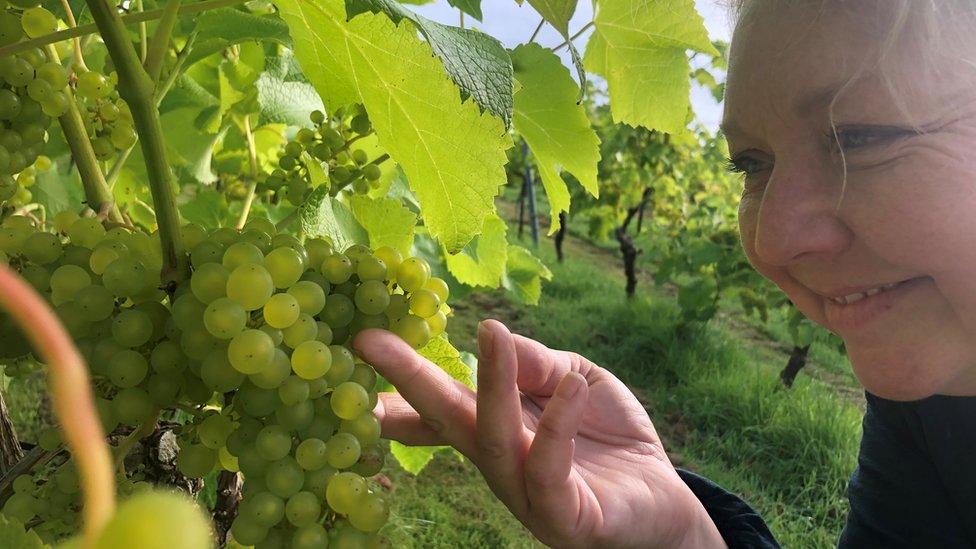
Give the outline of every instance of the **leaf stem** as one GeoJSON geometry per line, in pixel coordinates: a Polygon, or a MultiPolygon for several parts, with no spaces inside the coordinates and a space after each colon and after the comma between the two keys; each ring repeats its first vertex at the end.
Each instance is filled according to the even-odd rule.
{"type": "Polygon", "coordinates": [[[551,49],[553,52],[557,51],[562,48],[567,46],[574,40],[580,36],[594,25],[594,21],[590,21],[582,27],[565,41],[551,49]]]}
{"type": "Polygon", "coordinates": [[[250,115],[245,115],[243,123],[248,150],[248,156],[251,180],[248,186],[248,191],[243,206],[242,211],[236,226],[238,230],[242,229],[247,221],[250,209],[254,200],[258,178],[257,153],[253,134],[250,123],[250,115]]]}
{"type": "Polygon", "coordinates": [[[105,0],[86,0],[90,10],[118,74],[118,90],[122,99],[126,101],[130,109],[145,161],[162,248],[163,265],[161,276],[164,287],[183,280],[189,275],[188,264],[180,230],[180,221],[175,198],[175,184],[170,166],[167,160],[162,130],[154,98],[155,84],[141,64],[118,11],[105,0]]]}
{"type": "Polygon", "coordinates": [[[543,27],[545,23],[545,18],[542,18],[532,34],[528,41],[529,43],[534,42],[537,36],[543,27]]]}
{"type": "MultiPolygon", "coordinates": [[[[88,136],[79,110],[70,87],[66,85],[63,91],[67,97],[68,111],[59,118],[59,122],[79,173],[86,198],[87,205],[95,212],[107,211],[108,217],[113,221],[121,221],[121,216],[115,204],[114,197],[104,177],[88,136]]],[[[58,55],[53,45],[48,45],[45,49],[48,60],[54,62],[60,62],[58,55]]]]}
{"type": "MultiPolygon", "coordinates": [[[[97,24],[88,24],[71,28],[35,38],[0,47],[0,58],[36,48],[74,38],[89,35],[99,32],[97,24]]],[[[247,0],[205,0],[205,1],[182,6],[179,10],[179,15],[187,15],[212,10],[244,3],[247,0]]],[[[133,13],[121,16],[122,22],[126,25],[130,25],[145,21],[160,19],[163,15],[165,8],[133,13]]]]}
{"type": "Polygon", "coordinates": [[[93,546],[99,532],[112,516],[115,504],[115,480],[110,453],[96,408],[87,368],[81,355],[58,318],[34,289],[4,264],[0,264],[0,305],[9,313],[25,332],[39,358],[49,365],[49,382],[54,408],[64,434],[64,438],[79,470],[84,498],[82,511],[84,518],[83,533],[87,546],[93,546]]]}
{"type": "Polygon", "coordinates": [[[160,75],[164,59],[170,43],[171,34],[176,22],[181,2],[180,0],[168,0],[155,32],[147,55],[145,61],[146,70],[150,77],[155,82],[159,82],[160,75]]]}
{"type": "MultiPolygon", "coordinates": [[[[147,58],[148,48],[148,36],[147,25],[145,21],[139,22],[139,31],[140,43],[139,41],[140,50],[139,54],[142,61],[145,62],[147,58]]],[[[136,9],[139,13],[143,11],[143,0],[135,0],[136,9]]]]}

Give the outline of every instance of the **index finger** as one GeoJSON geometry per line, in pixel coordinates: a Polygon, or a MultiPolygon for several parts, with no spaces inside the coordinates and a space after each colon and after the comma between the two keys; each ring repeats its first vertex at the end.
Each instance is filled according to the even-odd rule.
{"type": "Polygon", "coordinates": [[[358,334],[351,344],[357,353],[395,387],[403,397],[420,415],[423,421],[438,435],[467,456],[474,456],[476,433],[476,397],[472,390],[452,378],[439,367],[421,356],[398,336],[385,330],[369,329],[358,334]]]}

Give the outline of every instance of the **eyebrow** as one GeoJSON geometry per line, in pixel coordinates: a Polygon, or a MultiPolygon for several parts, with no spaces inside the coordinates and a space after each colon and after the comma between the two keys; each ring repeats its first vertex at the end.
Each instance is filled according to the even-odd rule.
{"type": "MultiPolygon", "coordinates": [[[[802,95],[792,102],[792,111],[802,118],[809,117],[813,112],[827,107],[847,83],[846,81],[819,87],[810,92],[802,95]]],[[[719,126],[720,131],[728,137],[739,136],[749,136],[747,132],[733,120],[723,120],[719,126]]],[[[853,81],[848,85],[853,85],[857,81],[853,81]]]]}

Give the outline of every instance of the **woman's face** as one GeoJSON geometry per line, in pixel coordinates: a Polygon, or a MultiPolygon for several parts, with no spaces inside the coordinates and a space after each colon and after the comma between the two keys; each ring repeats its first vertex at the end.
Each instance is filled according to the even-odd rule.
{"type": "Polygon", "coordinates": [[[819,1],[808,7],[788,7],[778,0],[752,11],[740,25],[732,44],[724,124],[734,163],[747,173],[739,212],[742,243],[753,266],[780,287],[806,316],[843,337],[856,374],[869,391],[889,399],[910,400],[937,394],[976,395],[976,63],[976,43],[955,40],[941,53],[911,24],[881,65],[877,59],[891,21],[870,2],[829,3],[821,12],[819,1]],[[841,85],[855,78],[837,97],[832,108],[837,140],[830,127],[830,102],[841,85]]]}

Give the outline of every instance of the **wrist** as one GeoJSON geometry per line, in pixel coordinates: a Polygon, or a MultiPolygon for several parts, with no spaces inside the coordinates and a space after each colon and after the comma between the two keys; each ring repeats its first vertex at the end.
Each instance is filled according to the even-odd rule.
{"type": "Polygon", "coordinates": [[[727,545],[721,535],[717,527],[698,498],[691,494],[693,500],[690,504],[694,511],[688,522],[684,535],[674,547],[678,549],[727,549],[727,545]]]}

